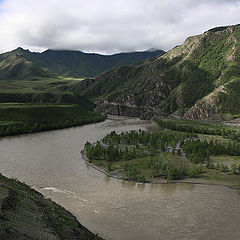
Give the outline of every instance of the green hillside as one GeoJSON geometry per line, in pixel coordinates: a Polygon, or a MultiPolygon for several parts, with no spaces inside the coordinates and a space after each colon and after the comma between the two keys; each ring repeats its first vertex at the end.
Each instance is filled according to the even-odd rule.
{"type": "Polygon", "coordinates": [[[102,239],[89,231],[78,222],[76,218],[62,207],[50,200],[44,198],[41,194],[22,183],[16,180],[6,178],[0,174],[0,239],[3,240],[44,240],[98,240],[102,239]]]}
{"type": "Polygon", "coordinates": [[[223,113],[228,113],[235,115],[240,113],[239,97],[240,77],[240,25],[216,28],[197,36],[190,37],[181,45],[174,48],[164,55],[127,67],[120,67],[102,74],[86,88],[82,88],[85,82],[78,83],[78,87],[85,96],[98,101],[98,109],[111,113],[119,112],[123,115],[143,116],[164,115],[168,115],[174,113],[191,119],[198,118],[208,119],[214,116],[220,119],[223,113]]]}
{"type": "Polygon", "coordinates": [[[39,77],[51,77],[55,75],[53,74],[52,74],[43,69],[40,68],[34,65],[32,62],[25,59],[21,57],[17,54],[14,54],[0,58],[0,81],[4,80],[15,79],[26,79],[31,78],[36,76],[39,77]]]}

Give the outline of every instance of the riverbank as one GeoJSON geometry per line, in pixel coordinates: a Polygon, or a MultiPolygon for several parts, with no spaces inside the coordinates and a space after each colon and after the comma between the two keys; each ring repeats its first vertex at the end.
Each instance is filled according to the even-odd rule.
{"type": "Polygon", "coordinates": [[[0,106],[0,137],[2,136],[17,135],[21,134],[60,129],[77,126],[104,121],[106,118],[106,116],[96,112],[88,111],[79,105],[75,104],[58,104],[36,103],[2,103],[0,106]]]}
{"type": "Polygon", "coordinates": [[[44,239],[49,240],[102,240],[104,239],[94,234],[84,227],[77,221],[76,217],[59,205],[49,199],[45,199],[42,194],[34,190],[25,184],[15,179],[10,179],[0,174],[0,239],[10,239],[15,240],[19,239],[24,240],[40,240],[44,239]]]}
{"type": "Polygon", "coordinates": [[[82,155],[86,163],[107,175],[115,178],[130,181],[146,183],[160,183],[179,182],[216,184],[238,188],[240,187],[240,151],[239,144],[221,140],[207,140],[201,134],[201,139],[197,134],[177,132],[165,131],[148,132],[139,130],[139,131],[122,132],[120,135],[113,131],[100,140],[94,143],[86,142],[82,155]]]}
{"type": "Polygon", "coordinates": [[[144,184],[168,184],[181,183],[188,184],[207,185],[213,185],[227,187],[238,190],[240,190],[240,184],[239,186],[225,182],[220,182],[203,178],[199,178],[191,179],[193,178],[188,178],[181,180],[175,180],[169,181],[161,179],[154,179],[143,182],[137,181],[129,180],[123,177],[119,172],[117,173],[110,173],[106,171],[104,167],[97,166],[90,162],[89,163],[89,159],[87,158],[85,150],[82,150],[80,153],[86,165],[87,165],[93,168],[102,173],[108,177],[113,178],[118,180],[127,181],[144,184]]]}

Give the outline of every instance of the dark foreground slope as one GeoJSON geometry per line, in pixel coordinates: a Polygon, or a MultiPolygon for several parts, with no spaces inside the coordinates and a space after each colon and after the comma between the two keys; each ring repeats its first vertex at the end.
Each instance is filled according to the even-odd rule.
{"type": "Polygon", "coordinates": [[[39,193],[22,183],[16,180],[10,179],[0,175],[0,240],[43,240],[100,240],[101,238],[92,233],[80,224],[72,214],[68,212],[62,207],[50,200],[46,199],[39,193]]]}
{"type": "Polygon", "coordinates": [[[98,100],[98,109],[110,113],[123,115],[138,116],[168,115],[172,114],[184,116],[190,119],[207,119],[214,118],[221,119],[224,115],[228,114],[233,117],[239,115],[240,109],[240,25],[226,27],[216,28],[197,36],[190,37],[180,46],[176,47],[167,53],[159,57],[154,58],[132,66],[122,67],[103,73],[94,81],[89,85],[83,82],[79,83],[79,88],[84,95],[91,99],[98,100]],[[81,87],[85,84],[86,88],[81,87]]]}

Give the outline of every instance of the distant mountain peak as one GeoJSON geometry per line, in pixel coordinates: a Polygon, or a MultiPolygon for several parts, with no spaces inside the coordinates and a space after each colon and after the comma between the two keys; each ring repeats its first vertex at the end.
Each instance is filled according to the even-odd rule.
{"type": "Polygon", "coordinates": [[[151,48],[145,51],[148,52],[153,52],[158,51],[160,50],[155,48],[151,48]]]}

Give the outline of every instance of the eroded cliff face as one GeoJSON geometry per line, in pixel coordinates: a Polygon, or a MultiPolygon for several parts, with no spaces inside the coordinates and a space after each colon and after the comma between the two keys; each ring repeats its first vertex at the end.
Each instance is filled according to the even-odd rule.
{"type": "Polygon", "coordinates": [[[220,109],[219,105],[220,101],[219,94],[221,93],[226,94],[226,91],[224,86],[223,85],[219,87],[214,91],[215,92],[209,94],[209,95],[198,101],[195,105],[185,112],[184,117],[188,119],[200,119],[211,120],[209,119],[219,114],[220,113],[220,109]]]}
{"type": "Polygon", "coordinates": [[[127,105],[115,102],[109,102],[106,100],[100,100],[95,102],[96,106],[95,111],[102,112],[112,115],[125,116],[135,117],[139,117],[142,119],[151,119],[154,117],[160,117],[164,116],[164,114],[160,109],[152,107],[139,107],[135,105],[131,105],[129,104],[127,105]]]}

